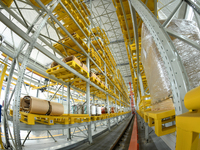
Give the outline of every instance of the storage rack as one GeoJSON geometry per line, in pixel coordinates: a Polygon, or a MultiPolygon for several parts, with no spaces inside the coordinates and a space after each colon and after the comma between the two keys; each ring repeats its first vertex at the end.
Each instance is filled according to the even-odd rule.
{"type": "MultiPolygon", "coordinates": [[[[161,2],[156,0],[129,0],[113,0],[113,3],[116,8],[116,11],[124,37],[132,75],[133,89],[134,90],[135,102],[137,106],[137,112],[139,115],[139,119],[142,127],[144,123],[145,133],[145,140],[149,141],[148,140],[148,126],[153,128],[158,136],[162,136],[163,141],[172,149],[175,149],[176,137],[174,133],[172,133],[176,131],[175,121],[175,117],[179,115],[188,111],[185,107],[184,102],[184,97],[186,93],[190,90],[188,80],[183,66],[178,55],[175,56],[176,50],[168,35],[174,36],[175,37],[198,49],[199,51],[199,45],[197,46],[195,42],[181,36],[177,33],[172,33],[166,28],[170,21],[172,20],[176,13],[184,3],[189,6],[192,7],[195,15],[195,19],[199,28],[199,15],[200,9],[199,5],[195,2],[189,0],[181,1],[178,4],[163,24],[160,24],[157,18],[157,2],[161,2]],[[157,111],[151,112],[151,104],[150,95],[148,87],[147,81],[142,64],[140,59],[141,45],[141,25],[143,21],[153,37],[159,51],[163,59],[166,68],[168,73],[171,84],[171,88],[173,92],[173,98],[175,110],[167,111],[157,111]],[[163,129],[162,124],[169,126],[167,128],[163,129]]],[[[170,4],[171,2],[162,7],[159,11],[163,8],[170,4]]],[[[188,148],[191,143],[188,142],[187,144],[188,148]]],[[[180,129],[181,124],[179,124],[180,129]]],[[[194,116],[197,114],[193,114],[194,116]]]]}
{"type": "MultiPolygon", "coordinates": [[[[12,75],[14,72],[15,65],[19,62],[21,66],[15,88],[15,96],[13,116],[14,139],[17,149],[21,149],[20,132],[22,124],[19,120],[20,111],[19,113],[20,92],[24,79],[27,78],[25,74],[26,67],[30,71],[44,78],[50,78],[48,89],[51,92],[50,86],[56,82],[60,83],[60,87],[52,94],[57,94],[61,87],[67,87],[68,113],[70,113],[69,102],[70,104],[70,88],[86,93],[87,109],[87,113],[90,114],[89,104],[90,106],[90,94],[95,94],[92,90],[90,93],[90,88],[95,88],[95,91],[99,90],[99,94],[94,95],[106,100],[107,106],[109,106],[109,100],[114,102],[117,107],[117,105],[124,106],[128,113],[129,100],[127,89],[123,81],[119,71],[117,74],[114,72],[116,64],[107,45],[109,41],[105,34],[104,30],[95,27],[96,30],[95,35],[91,32],[92,36],[94,37],[98,35],[104,40],[102,44],[98,39],[96,43],[91,42],[90,36],[90,22],[87,16],[90,16],[90,12],[82,1],[79,4],[76,0],[64,1],[46,1],[32,0],[30,1],[20,1],[27,4],[38,12],[38,17],[33,21],[32,25],[29,26],[22,16],[19,17],[12,9],[8,8],[11,4],[0,0],[0,5],[23,26],[29,31],[26,33],[13,23],[1,12],[1,21],[24,41],[17,49],[16,51],[11,47],[7,47],[3,45],[0,46],[2,52],[8,57],[13,59],[10,68],[10,72],[8,78],[8,84],[7,86],[8,90],[12,79],[12,75]],[[80,89],[80,86],[73,85],[73,83],[63,81],[47,73],[45,68],[30,60],[30,54],[34,46],[37,49],[42,53],[56,62],[65,69],[78,77],[84,83],[85,89],[80,89]],[[105,82],[105,88],[109,83],[112,89],[103,88],[97,84],[90,81],[88,74],[84,75],[74,69],[70,65],[66,64],[50,52],[47,49],[37,42],[38,39],[53,50],[54,54],[58,54],[63,57],[70,54],[78,55],[82,52],[81,59],[85,59],[87,67],[89,72],[90,63],[102,74],[102,78],[105,82]],[[46,23],[54,29],[56,23],[59,27],[57,33],[63,38],[67,35],[68,37],[57,42],[58,44],[52,46],[52,42],[54,40],[40,33],[46,23]],[[69,28],[63,24],[61,22],[63,15],[67,15],[69,17],[63,21],[66,23],[72,23],[71,25],[76,27],[72,29],[78,34],[72,35],[69,28]],[[25,54],[22,54],[20,50],[26,42],[30,44],[25,54]],[[69,46],[73,48],[68,53],[64,53],[61,49],[65,47],[69,48],[69,46]],[[43,19],[36,31],[35,29],[35,25],[42,16],[43,19]],[[58,9],[64,10],[64,14],[58,14],[58,9]],[[81,38],[87,38],[87,45],[83,42],[81,38]],[[89,54],[90,47],[93,47],[93,53],[89,54]],[[97,62],[101,60],[103,67],[97,62]],[[78,8],[82,8],[81,15],[78,8]],[[32,37],[29,36],[29,33],[33,33],[32,37]],[[66,43],[62,43],[64,39],[66,43]],[[97,50],[98,47],[101,51],[97,50]],[[47,41],[51,39],[51,42],[47,41]],[[75,44],[73,45],[67,45],[69,44],[75,44]],[[111,65],[108,63],[111,62],[111,65]]],[[[6,145],[9,146],[9,142],[8,129],[6,117],[4,117],[4,125],[5,129],[6,145]]],[[[127,113],[122,113],[118,114],[108,114],[108,127],[110,129],[109,123],[111,118],[109,116],[114,118],[118,115],[123,115],[127,116],[127,113]]],[[[88,138],[89,142],[92,142],[91,133],[91,124],[90,122],[86,124],[88,127],[88,138]]],[[[24,82],[33,88],[37,88],[31,78],[31,84],[24,82]]],[[[36,129],[37,124],[34,127],[25,125],[27,130],[36,129]]],[[[9,100],[8,97],[4,100],[7,105],[9,100]]],[[[62,96],[64,96],[64,90],[62,90],[62,96]]],[[[53,125],[60,129],[59,125],[53,125]]],[[[6,93],[10,92],[6,89],[6,93]]],[[[35,84],[42,86],[41,84],[35,84]]],[[[78,124],[77,126],[82,126],[78,124]]]]}
{"type": "MultiPolygon", "coordinates": [[[[181,1],[163,25],[160,25],[157,20],[157,0],[147,1],[149,0],[143,1],[135,0],[130,1],[124,0],[113,0],[113,2],[116,7],[119,19],[126,43],[126,48],[129,60],[129,62],[132,74],[132,81],[134,85],[134,89],[136,103],[138,107],[138,114],[143,117],[146,122],[151,119],[155,119],[151,113],[151,115],[147,114],[150,109],[149,105],[149,101],[150,101],[146,95],[149,96],[148,86],[143,67],[140,61],[140,34],[139,36],[142,21],[149,26],[149,30],[153,33],[151,34],[158,39],[154,41],[160,46],[158,48],[161,54],[167,58],[165,61],[170,63],[165,63],[167,68],[172,68],[170,80],[176,82],[175,86],[172,86],[176,111],[172,113],[171,112],[163,113],[168,117],[172,117],[183,113],[187,111],[183,103],[183,98],[185,94],[188,90],[187,84],[187,80],[182,70],[182,65],[178,63],[178,58],[174,56],[174,62],[168,61],[172,59],[169,55],[173,54],[174,47],[170,42],[166,42],[163,50],[162,45],[162,41],[168,41],[168,34],[176,37],[199,49],[198,44],[185,38],[178,35],[179,34],[172,33],[165,28],[176,12],[181,6],[185,2],[192,7],[195,11],[196,15],[198,15],[200,11],[199,6],[194,2],[189,0],[185,1],[181,1]],[[167,54],[164,53],[164,48],[169,50],[167,54]],[[178,92],[180,97],[174,96],[178,92]],[[179,80],[176,76],[181,77],[179,80]],[[178,71],[174,72],[174,68],[178,71]],[[125,10],[124,7],[129,8],[125,10]],[[135,38],[134,38],[133,34],[135,34],[135,38]],[[151,13],[153,12],[155,16],[151,13]],[[143,111],[146,110],[147,112],[143,111]]],[[[102,80],[108,79],[108,85],[118,81],[110,78],[107,72],[112,72],[113,62],[111,68],[106,61],[102,62],[108,67],[104,68],[100,68],[100,59],[105,60],[104,51],[98,53],[95,51],[97,54],[91,54],[91,56],[84,53],[87,57],[85,61],[89,58],[94,57],[93,61],[89,63],[91,63],[95,69],[99,69],[102,74],[102,80]]],[[[104,90],[92,82],[91,85],[102,92],[98,97],[104,96],[104,99],[109,99],[108,95],[114,99],[116,104],[121,105],[120,101],[116,102],[116,98],[118,99],[122,99],[122,93],[119,97],[121,91],[116,84],[110,88],[118,94],[113,96],[110,91],[107,96],[104,90]]],[[[41,75],[45,77],[69,87],[69,83],[66,83],[46,73],[46,69],[45,69],[38,65],[32,63],[27,65],[30,69],[35,71],[41,75]]],[[[3,17],[1,12],[2,22],[6,23],[15,32],[22,37],[28,42],[31,43],[31,39],[23,32],[19,33],[14,25],[3,17]]],[[[174,134],[167,134],[161,137],[169,146],[171,149],[175,149],[175,138],[174,134]]],[[[17,16],[13,11],[6,7],[11,5],[11,3],[7,3],[7,6],[6,6],[0,1],[1,6],[6,10],[17,20],[23,25],[26,26],[22,19],[17,16]]],[[[0,46],[2,52],[9,56],[13,58],[16,56],[13,50],[3,46],[0,46]]],[[[57,53],[63,56],[62,53],[52,46],[41,34],[38,38],[42,41],[57,53]]],[[[66,65],[65,65],[53,55],[51,53],[50,57],[52,58],[67,69],[70,68],[66,65]]],[[[47,55],[47,50],[36,43],[36,47],[41,50],[47,55]]],[[[76,89],[84,93],[89,90],[81,90],[76,87],[71,85],[70,88],[76,89]]],[[[18,60],[20,62],[23,64],[23,59],[20,53],[18,60]]],[[[86,82],[87,79],[80,75],[79,78],[86,82]]],[[[30,5],[35,9],[38,9],[30,3],[26,2],[30,5]]],[[[120,78],[120,74],[115,73],[116,77],[120,78]]],[[[48,20],[47,22],[52,26],[54,25],[48,20]]],[[[82,7],[85,3],[80,3],[82,7]]],[[[91,94],[87,92],[87,100],[89,94],[91,94]]],[[[18,114],[13,117],[18,118],[18,114]]],[[[15,129],[18,129],[19,125],[17,125],[15,129]]],[[[16,135],[20,131],[16,130],[16,135]]],[[[86,21],[85,25],[90,23],[86,21]]],[[[104,41],[105,44],[110,42],[104,41]]],[[[85,22],[83,18],[81,22],[85,22]]],[[[125,102],[127,98],[123,98],[125,102]]],[[[101,37],[103,32],[100,32],[101,37]]],[[[197,17],[197,24],[199,21],[197,17]]],[[[73,4],[71,5],[76,9],[73,4]]],[[[86,45],[90,47],[90,44],[86,45]]],[[[16,140],[20,140],[17,137],[16,140]]],[[[64,31],[64,28],[61,29],[64,31]]],[[[89,89],[89,86],[86,87],[89,89]]],[[[86,9],[84,6],[84,10],[86,9]]],[[[56,22],[55,20],[52,22],[56,22]]],[[[62,45],[62,43],[58,43],[62,45]]]]}

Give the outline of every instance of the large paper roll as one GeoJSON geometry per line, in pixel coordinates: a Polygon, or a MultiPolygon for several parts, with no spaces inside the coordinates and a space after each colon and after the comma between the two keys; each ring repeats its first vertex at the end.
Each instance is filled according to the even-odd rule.
{"type": "Polygon", "coordinates": [[[50,108],[49,112],[50,114],[48,115],[55,116],[59,116],[64,114],[64,106],[62,104],[54,102],[50,102],[50,108]]]}
{"type": "Polygon", "coordinates": [[[20,100],[21,105],[20,103],[22,110],[27,111],[29,111],[30,103],[30,99],[32,99],[28,97],[30,96],[26,96],[21,99],[20,100]]]}
{"type": "Polygon", "coordinates": [[[91,113],[92,115],[96,115],[96,107],[97,106],[93,105],[91,107],[91,113]]]}
{"type": "Polygon", "coordinates": [[[53,63],[52,61],[51,68],[52,68],[58,65],[58,63],[54,61],[53,63]]]}
{"type": "Polygon", "coordinates": [[[45,114],[43,115],[47,114],[47,113],[49,109],[49,105],[47,100],[44,100],[33,97],[27,96],[25,96],[22,101],[22,109],[26,111],[29,111],[29,113],[40,114],[45,114]]]}
{"type": "Polygon", "coordinates": [[[23,98],[20,98],[20,112],[22,109],[22,104],[23,98]]]}
{"type": "Polygon", "coordinates": [[[99,105],[97,108],[97,115],[101,115],[101,107],[99,105]]]}

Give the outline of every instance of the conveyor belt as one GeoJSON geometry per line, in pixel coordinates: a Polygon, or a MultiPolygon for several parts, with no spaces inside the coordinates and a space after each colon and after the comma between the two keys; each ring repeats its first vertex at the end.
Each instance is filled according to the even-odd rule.
{"type": "Polygon", "coordinates": [[[113,127],[113,128],[110,132],[108,131],[106,132],[94,139],[92,144],[90,145],[87,143],[85,143],[73,149],[74,150],[86,150],[84,149],[91,150],[109,150],[112,146],[117,140],[120,135],[122,134],[123,130],[127,125],[131,119],[132,117],[131,115],[130,117],[126,119],[127,120],[122,122],[117,126],[113,127]]]}
{"type": "Polygon", "coordinates": [[[124,133],[122,133],[121,137],[116,141],[115,145],[112,146],[111,150],[128,150],[130,148],[129,145],[131,141],[131,137],[133,128],[133,124],[135,120],[135,115],[132,120],[131,120],[129,124],[125,130],[124,133]]]}

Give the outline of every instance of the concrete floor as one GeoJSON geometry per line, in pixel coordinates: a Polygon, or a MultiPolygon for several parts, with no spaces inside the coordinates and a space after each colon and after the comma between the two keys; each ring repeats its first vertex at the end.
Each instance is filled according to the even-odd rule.
{"type": "Polygon", "coordinates": [[[139,123],[138,124],[138,131],[139,139],[138,141],[139,145],[139,149],[142,150],[170,150],[170,149],[162,139],[156,135],[153,129],[149,127],[149,139],[148,144],[145,140],[145,130],[143,129],[141,129],[141,127],[139,123]]]}

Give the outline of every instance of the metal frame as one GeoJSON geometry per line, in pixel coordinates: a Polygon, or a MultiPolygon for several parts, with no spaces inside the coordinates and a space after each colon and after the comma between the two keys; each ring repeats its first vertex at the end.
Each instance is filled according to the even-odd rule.
{"type": "MultiPolygon", "coordinates": [[[[43,20],[38,28],[38,30],[34,33],[32,37],[32,41],[30,42],[29,46],[26,51],[24,59],[20,68],[20,71],[16,86],[15,98],[14,102],[16,107],[14,107],[13,114],[13,125],[14,133],[16,148],[20,150],[21,149],[22,149],[21,145],[20,132],[19,128],[20,122],[18,118],[19,118],[20,100],[21,91],[22,85],[23,80],[26,68],[28,61],[28,57],[29,59],[32,50],[38,37],[40,33],[40,32],[45,25],[46,22],[49,17],[49,14],[47,14],[43,20]]],[[[50,12],[51,11],[53,11],[56,6],[57,6],[58,2],[51,8],[50,12]]]]}
{"type": "MultiPolygon", "coordinates": [[[[5,105],[3,112],[4,115],[7,115],[7,110],[10,103],[10,102],[15,90],[14,89],[10,98],[10,101],[9,98],[10,86],[11,84],[12,76],[14,72],[14,68],[16,63],[16,59],[13,59],[11,66],[11,68],[9,74],[8,80],[5,93],[4,105],[5,105]]],[[[5,142],[5,147],[10,147],[9,139],[8,130],[7,122],[6,117],[3,117],[4,132],[5,134],[5,140],[6,144],[5,142]]]]}
{"type": "MultiPolygon", "coordinates": [[[[1,17],[0,20],[1,21],[16,34],[21,37],[23,41],[17,50],[13,52],[12,50],[7,48],[2,45],[0,46],[0,50],[12,58],[16,58],[17,58],[17,62],[21,62],[22,64],[20,68],[20,71],[15,90],[15,104],[13,117],[14,129],[14,137],[17,149],[22,149],[21,145],[20,134],[20,130],[23,130],[23,124],[19,122],[19,107],[21,90],[24,78],[25,78],[25,71],[26,67],[28,67],[35,71],[44,75],[62,84],[56,91],[54,95],[62,88],[62,96],[63,98],[64,85],[67,85],[68,91],[67,89],[68,105],[68,114],[71,109],[69,108],[70,104],[70,83],[68,84],[52,76],[47,74],[43,68],[37,64],[33,62],[28,63],[31,52],[34,47],[48,57],[57,62],[68,70],[75,74],[80,78],[87,82],[87,90],[86,94],[87,108],[87,113],[90,114],[89,106],[90,102],[90,92],[89,90],[91,85],[95,87],[102,92],[106,93],[107,106],[109,106],[109,102],[108,97],[109,96],[113,98],[121,104],[120,99],[118,100],[114,97],[94,84],[71,68],[56,57],[56,53],[60,54],[53,46],[52,48],[51,38],[49,43],[40,33],[43,28],[46,27],[46,24],[49,23],[48,20],[49,16],[56,22],[79,47],[84,52],[87,57],[87,65],[89,69],[89,60],[96,64],[83,49],[68,32],[51,13],[56,6],[59,2],[62,6],[64,6],[60,0],[55,2],[51,9],[47,9],[39,0],[35,0],[43,9],[42,13],[38,15],[38,19],[29,27],[24,18],[22,19],[17,16],[14,12],[4,6],[4,5],[0,0],[0,5],[18,21],[25,27],[29,29],[26,33],[22,31],[19,27],[15,25],[7,18],[0,12],[1,17]],[[43,42],[49,47],[53,50],[54,54],[50,53],[48,50],[38,43],[37,44],[37,39],[39,39],[43,42]],[[29,45],[24,56],[24,59],[22,59],[21,51],[23,46],[28,43],[29,45]],[[34,25],[36,24],[40,17],[44,17],[39,27],[35,31],[34,25]],[[28,34],[32,32],[34,34],[30,37],[28,34]],[[44,12],[47,14],[43,16],[44,12]]],[[[87,123],[84,125],[88,125],[88,138],[90,143],[92,143],[91,129],[91,123],[87,123]]],[[[106,79],[106,85],[107,81],[111,79],[107,78],[106,72],[102,74],[104,74],[106,79]]],[[[110,119],[108,119],[108,127],[110,130],[110,119]]],[[[15,70],[11,66],[10,71],[12,72],[15,70]]],[[[34,130],[33,127],[28,126],[24,125],[29,128],[34,130]]],[[[12,80],[12,74],[10,74],[9,79],[12,80]]],[[[88,46],[90,45],[90,41],[88,39],[88,46]]],[[[119,90],[122,99],[124,99],[122,95],[119,90]]],[[[64,7],[67,13],[69,11],[64,7]]],[[[68,138],[70,138],[70,130],[68,138]]],[[[104,60],[105,67],[106,69],[106,64],[104,60]]],[[[32,78],[29,82],[32,83],[32,78]]],[[[124,102],[123,105],[127,105],[124,102]]],[[[48,87],[50,91],[50,87],[48,86],[48,87]]],[[[101,71],[101,69],[97,66],[101,71]]],[[[77,127],[79,126],[81,125],[77,125],[77,127]]],[[[42,126],[46,128],[46,126],[42,126]]],[[[70,125],[68,129],[70,129],[70,125]]],[[[39,130],[42,128],[38,128],[39,130]]],[[[60,126],[57,127],[60,128],[60,126]]],[[[42,83],[37,83],[40,84],[42,83]]],[[[118,116],[117,119],[118,121],[118,116]]]]}
{"type": "MultiPolygon", "coordinates": [[[[130,49],[131,51],[130,45],[132,42],[130,36],[128,24],[125,11],[122,0],[120,0],[120,2],[123,14],[125,21],[126,26],[128,34],[129,41],[127,42],[129,43],[127,47],[128,49],[129,57],[130,55],[132,69],[134,70],[134,67],[131,53],[130,49]]],[[[139,81],[137,84],[137,88],[138,86],[139,81]]]]}
{"type": "Polygon", "coordinates": [[[200,15],[200,6],[196,4],[196,3],[191,0],[183,0],[189,5],[200,15]]]}
{"type": "MultiPolygon", "coordinates": [[[[90,86],[89,82],[87,82],[86,85],[86,93],[87,91],[86,96],[87,110],[87,115],[88,113],[90,117],[91,116],[90,109],[90,86]]],[[[92,136],[91,123],[89,123],[87,127],[88,127],[88,139],[89,143],[92,143],[92,136]]],[[[86,61],[86,65],[88,69],[88,72],[90,72],[90,58],[88,56],[90,55],[88,55],[86,61]]],[[[90,47],[91,41],[90,36],[87,40],[87,45],[89,49],[90,47]]],[[[92,9],[91,0],[90,1],[90,5],[89,7],[91,12],[92,9]]],[[[91,24],[89,27],[90,30],[91,26],[91,24]]],[[[91,16],[88,17],[91,19],[91,16]]],[[[90,79],[87,80],[89,81],[90,79]]]]}
{"type": "Polygon", "coordinates": [[[144,96],[145,92],[144,94],[144,89],[142,80],[139,66],[139,40],[138,29],[137,20],[136,13],[134,9],[132,9],[130,1],[129,2],[129,6],[132,18],[132,22],[134,30],[134,36],[136,47],[137,64],[137,91],[139,91],[139,85],[140,83],[141,96],[144,96]]]}
{"type": "MultiPolygon", "coordinates": [[[[102,72],[104,76],[107,77],[107,74],[102,71],[101,69],[96,63],[85,51],[81,46],[73,37],[62,25],[56,18],[53,14],[50,14],[51,18],[53,18],[53,19],[70,38],[84,53],[95,65],[101,72],[101,74],[102,72]]],[[[85,33],[81,28],[74,18],[72,16],[69,11],[65,8],[64,4],[59,0],[59,3],[72,19],[79,28],[83,34],[84,34],[87,39],[89,39],[85,33]]],[[[49,13],[49,12],[45,6],[44,7],[43,3],[38,0],[35,1],[45,10],[45,11],[49,13]]],[[[104,60],[103,60],[101,56],[97,51],[93,44],[91,43],[92,46],[96,51],[99,56],[105,64],[106,64],[104,60]]],[[[107,79],[115,86],[109,78],[107,79]]],[[[98,43],[100,46],[99,42],[98,43]]],[[[102,47],[101,49],[103,50],[102,47]]]]}
{"type": "MultiPolygon", "coordinates": [[[[120,25],[119,25],[115,22],[118,22],[118,17],[117,19],[115,10],[112,9],[113,6],[112,1],[108,0],[98,0],[100,1],[95,1],[92,3],[94,8],[92,12],[93,16],[94,24],[96,24],[104,29],[107,35],[110,40],[113,39],[116,41],[123,35],[121,29],[120,25]],[[100,10],[103,8],[107,10],[101,13],[100,10]],[[104,19],[105,17],[105,20],[102,20],[102,18],[104,19]],[[99,20],[100,18],[100,22],[99,20]]],[[[124,50],[125,45],[126,44],[117,42],[118,43],[113,44],[111,42],[112,46],[111,45],[110,48],[115,59],[117,64],[127,63],[128,58],[127,54],[124,50]]],[[[131,72],[129,66],[121,67],[119,67],[122,75],[123,76],[131,74],[131,72]]],[[[125,83],[127,83],[127,79],[129,82],[131,78],[124,78],[125,83]]]]}
{"type": "MultiPolygon", "coordinates": [[[[91,82],[76,71],[63,62],[47,50],[39,44],[37,43],[35,43],[35,48],[37,48],[37,49],[48,57],[52,59],[58,63],[71,72],[77,75],[77,76],[85,81],[90,83],[90,85],[94,86],[96,88],[101,91],[105,93],[107,93],[107,92],[102,89],[95,84],[91,82]]],[[[19,28],[13,24],[5,17],[3,17],[2,22],[6,23],[6,25],[10,28],[17,34],[21,37],[28,42],[31,42],[31,37],[30,37],[27,35],[19,28]],[[4,19],[6,20],[3,20],[4,19]]],[[[13,58],[13,54],[9,53],[10,52],[6,52],[6,50],[2,48],[2,51],[7,54],[11,57],[13,58]]],[[[108,93],[108,95],[113,98],[114,98],[113,96],[108,93]]],[[[0,14],[3,16],[5,16],[2,13],[0,14]]]]}
{"type": "MultiPolygon", "coordinates": [[[[47,44],[47,46],[49,46],[51,48],[53,47],[49,43],[40,37],[40,40],[42,40],[45,44],[47,44]]],[[[11,13],[12,15],[15,15],[11,11],[9,11],[9,9],[8,10],[6,9],[8,12],[11,13]]],[[[18,22],[21,19],[17,18],[17,16],[14,17],[17,18],[18,22]]],[[[22,25],[24,25],[23,22],[20,21],[20,23],[22,23],[22,25]]],[[[1,4],[1,3],[0,3],[1,4]]],[[[44,7],[44,6],[43,7],[44,7]]],[[[55,18],[54,18],[55,19],[55,18]]],[[[62,26],[62,25],[61,25],[62,26]]],[[[38,48],[39,49],[39,48],[38,48]]],[[[55,49],[55,48],[54,48],[55,49]]],[[[54,50],[55,51],[55,50],[54,50]]],[[[57,51],[56,52],[57,52],[57,51]]],[[[90,59],[91,59],[91,58],[90,59]]]]}
{"type": "MultiPolygon", "coordinates": [[[[132,20],[137,21],[136,18],[135,11],[136,11],[143,21],[152,35],[159,51],[164,62],[165,66],[167,69],[173,93],[173,97],[175,106],[176,114],[177,115],[184,113],[188,111],[185,107],[184,104],[184,97],[186,93],[190,88],[186,72],[184,66],[183,66],[179,56],[171,40],[169,37],[169,35],[176,37],[199,50],[200,50],[199,46],[196,42],[189,39],[185,37],[175,33],[170,30],[165,28],[170,22],[175,15],[175,14],[183,4],[183,1],[180,1],[180,2],[177,6],[174,11],[171,12],[171,13],[165,22],[161,25],[160,23],[147,7],[139,0],[130,0],[131,8],[133,13],[132,14],[132,20]]],[[[176,138],[173,134],[169,134],[161,137],[166,144],[172,149],[175,149],[175,144],[176,138]]],[[[197,15],[200,11],[200,7],[196,4],[193,2],[189,0],[185,0],[185,2],[191,6],[195,11],[193,12],[197,15]]],[[[148,131],[146,135],[145,133],[145,139],[148,139],[148,131]]],[[[145,125],[145,129],[149,127],[145,125]]],[[[135,31],[137,32],[137,30],[135,27],[135,31]]],[[[135,38],[137,38],[137,35],[135,35],[135,38]]],[[[198,25],[198,21],[196,18],[197,23],[198,25]]],[[[137,40],[135,42],[137,45],[137,40]]],[[[145,130],[145,132],[147,131],[149,130],[145,130]]]]}
{"type": "Polygon", "coordinates": [[[179,56],[169,36],[161,25],[157,20],[156,18],[143,3],[138,0],[134,0],[136,1],[131,1],[132,6],[137,12],[146,25],[152,35],[163,60],[165,62],[165,66],[168,72],[171,85],[173,94],[173,97],[175,105],[176,115],[182,114],[183,113],[187,111],[187,110],[184,105],[184,97],[186,93],[189,89],[189,84],[186,73],[179,56]]]}

